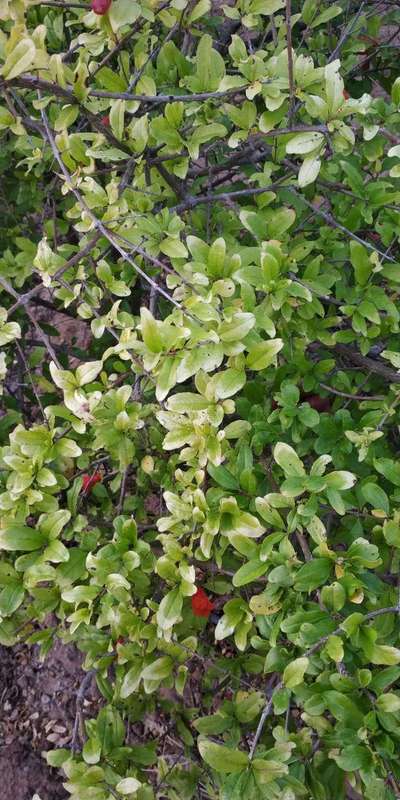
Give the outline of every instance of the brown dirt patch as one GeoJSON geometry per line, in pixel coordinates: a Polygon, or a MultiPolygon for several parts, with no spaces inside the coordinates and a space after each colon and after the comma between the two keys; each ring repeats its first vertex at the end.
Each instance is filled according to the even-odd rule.
{"type": "MultiPolygon", "coordinates": [[[[32,800],[35,793],[43,800],[63,800],[68,797],[62,785],[62,777],[57,771],[49,768],[42,754],[45,750],[69,746],[75,720],[76,694],[85,674],[81,667],[81,656],[72,645],[65,646],[57,640],[53,648],[44,661],[39,660],[37,649],[19,645],[11,649],[0,646],[0,800],[32,800]]],[[[99,701],[94,681],[86,694],[83,709],[91,716],[95,716],[99,701]]]]}

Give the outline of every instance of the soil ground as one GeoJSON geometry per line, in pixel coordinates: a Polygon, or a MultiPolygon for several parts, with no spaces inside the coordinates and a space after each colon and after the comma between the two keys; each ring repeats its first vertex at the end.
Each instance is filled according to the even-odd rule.
{"type": "MultiPolygon", "coordinates": [[[[58,771],[49,768],[42,754],[46,750],[58,747],[69,747],[75,719],[75,703],[76,693],[85,674],[81,667],[81,655],[71,646],[63,646],[58,640],[44,661],[39,661],[37,649],[19,645],[11,649],[0,646],[0,800],[32,800],[35,794],[42,800],[63,800],[69,796],[62,786],[62,778],[58,771]]],[[[86,695],[83,708],[90,713],[97,704],[96,688],[92,686],[86,695]]]]}

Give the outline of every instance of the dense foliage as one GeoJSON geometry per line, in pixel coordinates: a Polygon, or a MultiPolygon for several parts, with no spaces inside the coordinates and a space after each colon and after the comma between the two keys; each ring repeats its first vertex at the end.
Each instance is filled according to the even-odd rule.
{"type": "Polygon", "coordinates": [[[400,607],[398,581],[400,555],[399,368],[400,79],[398,65],[400,10],[395,3],[312,0],[239,0],[225,5],[205,0],[104,0],[82,1],[0,0],[1,258],[0,368],[3,414],[0,420],[0,642],[10,646],[23,639],[47,654],[56,637],[77,644],[104,703],[79,737],[79,710],[70,748],[48,753],[48,762],[63,769],[72,800],[219,798],[223,800],[367,799],[390,800],[400,796],[400,607]],[[75,342],[65,345],[62,319],[76,326],[75,342]]]}

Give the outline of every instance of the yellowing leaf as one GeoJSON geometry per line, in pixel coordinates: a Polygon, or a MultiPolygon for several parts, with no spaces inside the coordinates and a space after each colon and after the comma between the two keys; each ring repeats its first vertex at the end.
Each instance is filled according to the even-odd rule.
{"type": "Polygon", "coordinates": [[[303,682],[304,675],[307,669],[309,661],[308,657],[301,657],[288,664],[283,673],[283,681],[287,689],[293,688],[303,682]]]}
{"type": "Polygon", "coordinates": [[[1,73],[6,80],[11,80],[28,71],[34,61],[36,53],[36,49],[32,40],[24,37],[9,54],[1,71],[1,73]]]}

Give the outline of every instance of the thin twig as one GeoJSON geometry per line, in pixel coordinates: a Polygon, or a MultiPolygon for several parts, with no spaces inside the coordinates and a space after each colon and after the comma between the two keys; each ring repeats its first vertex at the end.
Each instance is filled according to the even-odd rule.
{"type": "Polygon", "coordinates": [[[17,339],[15,343],[20,357],[23,363],[34,394],[40,410],[44,421],[47,427],[49,427],[49,423],[47,418],[44,412],[44,409],[39,395],[36,389],[35,383],[34,383],[29,365],[25,357],[23,350],[20,345],[17,339]]]}
{"type": "MultiPolygon", "coordinates": [[[[69,269],[77,264],[87,255],[91,253],[101,235],[98,231],[82,249],[68,260],[51,278],[52,280],[56,280],[64,274],[69,269]]],[[[30,301],[32,297],[39,293],[44,288],[42,283],[40,283],[24,294],[19,296],[16,303],[8,309],[8,315],[10,315],[16,311],[21,305],[25,305],[30,301]]]]}
{"type": "Polygon", "coordinates": [[[127,487],[126,485],[127,483],[128,469],[125,469],[122,475],[119,500],[116,510],[116,516],[120,515],[122,511],[126,492],[127,487]]]}
{"type": "MultiPolygon", "coordinates": [[[[26,312],[38,335],[52,359],[59,369],[61,366],[54,349],[48,337],[44,332],[28,308],[26,308],[26,312]]],[[[16,299],[19,300],[19,296],[18,294],[5,278],[0,277],[0,283],[7,292],[16,299]]]]}
{"type": "Polygon", "coordinates": [[[291,127],[292,118],[294,109],[295,97],[294,71],[293,64],[292,32],[291,25],[291,0],[286,0],[286,35],[287,43],[288,65],[289,96],[289,102],[288,119],[289,127],[291,127]]]}
{"type": "Polygon", "coordinates": [[[305,205],[311,209],[317,216],[321,216],[327,223],[330,226],[338,229],[345,233],[351,239],[358,242],[371,251],[379,254],[382,259],[395,263],[395,259],[386,255],[385,253],[364,240],[337,221],[330,213],[324,211],[314,205],[292,186],[288,186],[287,189],[300,198],[305,205]]]}
{"type": "Polygon", "coordinates": [[[74,753],[80,749],[79,744],[79,740],[81,737],[82,713],[82,707],[85,695],[89,688],[93,678],[96,673],[96,669],[91,669],[85,675],[81,683],[76,696],[75,718],[72,736],[71,739],[70,748],[74,753]]]}
{"type": "MultiPolygon", "coordinates": [[[[84,212],[92,221],[95,227],[109,242],[117,251],[123,259],[129,263],[140,276],[152,286],[173,305],[180,310],[184,311],[181,305],[167,292],[154,281],[145,271],[140,268],[125,249],[121,247],[114,237],[111,231],[100,221],[89,207],[79,192],[73,184],[72,178],[62,159],[49,126],[47,116],[43,108],[41,114],[46,133],[46,137],[49,143],[55,158],[58,163],[69,188],[74,195],[84,212]]],[[[189,316],[188,312],[184,312],[189,316]]]]}
{"type": "Polygon", "coordinates": [[[362,2],[354,18],[352,19],[343,32],[335,48],[328,59],[328,63],[331,63],[336,58],[345,42],[349,37],[353,31],[356,24],[364,9],[365,3],[366,2],[362,2]]]}
{"type": "Polygon", "coordinates": [[[331,393],[340,397],[347,398],[352,400],[363,401],[381,401],[386,399],[385,396],[379,395],[370,395],[372,396],[364,395],[352,394],[340,391],[320,381],[320,386],[327,391],[331,392],[331,393]]]}

